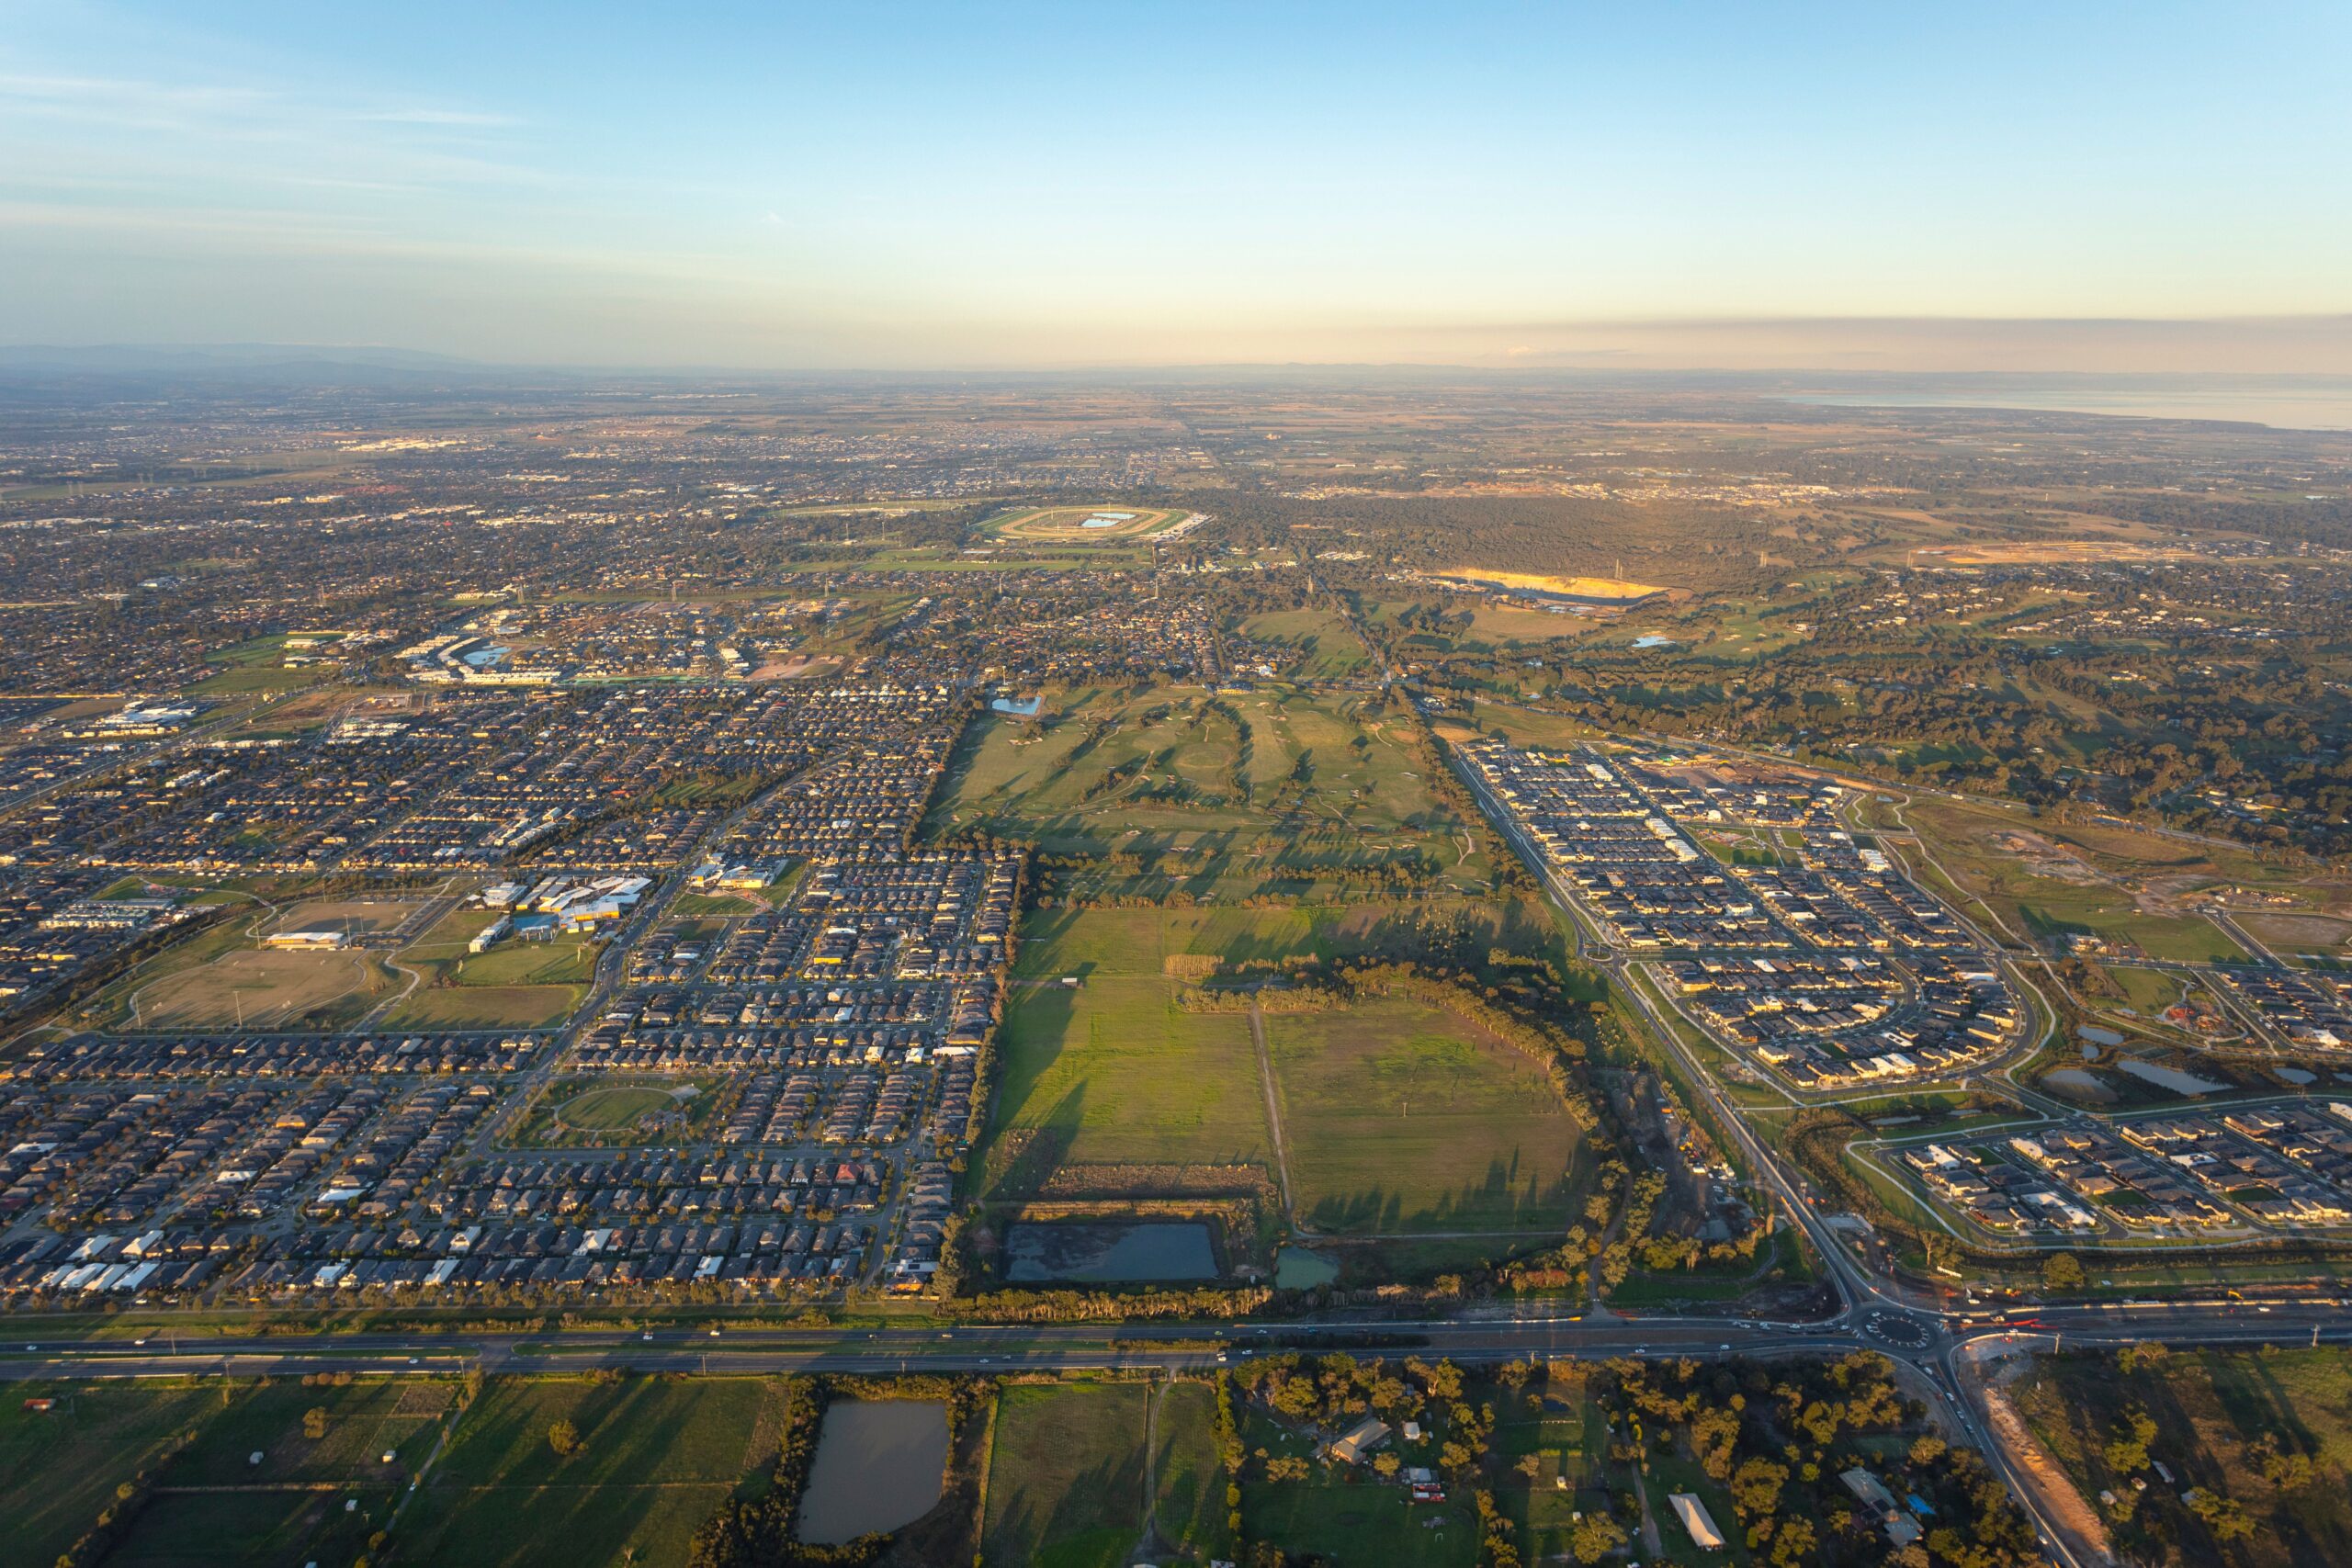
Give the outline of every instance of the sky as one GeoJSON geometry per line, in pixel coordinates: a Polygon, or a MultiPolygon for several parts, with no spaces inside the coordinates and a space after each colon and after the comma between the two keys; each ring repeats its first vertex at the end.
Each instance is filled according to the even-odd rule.
{"type": "Polygon", "coordinates": [[[2352,372],[2352,5],[1354,5],[673,4],[146,4],[0,0],[0,344],[364,343],[514,363],[794,369],[1072,367],[1289,362],[1917,369],[2352,372]]]}

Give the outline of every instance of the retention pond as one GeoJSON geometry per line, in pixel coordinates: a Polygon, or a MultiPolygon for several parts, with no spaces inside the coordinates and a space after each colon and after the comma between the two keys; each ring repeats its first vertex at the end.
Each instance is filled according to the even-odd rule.
{"type": "Polygon", "coordinates": [[[1018,1222],[1010,1227],[1006,1240],[1009,1280],[1018,1282],[1168,1282],[1213,1280],[1219,1274],[1208,1225],[1204,1222],[1182,1221],[1125,1224],[1044,1222],[1018,1222]]]}
{"type": "Polygon", "coordinates": [[[798,1540],[808,1544],[840,1544],[871,1532],[892,1530],[918,1519],[936,1504],[943,1493],[948,1445],[946,1405],[931,1401],[841,1401],[832,1402],[824,1414],[818,1448],[804,1490],[797,1528],[798,1540]]]}

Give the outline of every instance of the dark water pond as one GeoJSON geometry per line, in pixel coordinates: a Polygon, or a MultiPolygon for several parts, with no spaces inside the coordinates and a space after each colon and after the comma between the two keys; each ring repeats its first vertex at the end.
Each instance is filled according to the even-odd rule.
{"type": "Polygon", "coordinates": [[[1007,1232],[1008,1278],[1013,1281],[1143,1282],[1209,1280],[1218,1277],[1208,1225],[1201,1222],[1151,1222],[1133,1224],[1058,1223],[1016,1223],[1007,1232]]]}
{"type": "Polygon", "coordinates": [[[913,1521],[931,1509],[943,1494],[948,1442],[946,1406],[934,1402],[883,1400],[834,1402],[826,1410],[802,1502],[797,1529],[798,1540],[810,1544],[838,1544],[870,1532],[891,1530],[913,1521]]]}

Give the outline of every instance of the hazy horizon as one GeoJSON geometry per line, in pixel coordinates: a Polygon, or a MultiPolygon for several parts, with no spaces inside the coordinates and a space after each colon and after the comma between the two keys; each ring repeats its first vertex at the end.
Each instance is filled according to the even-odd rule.
{"type": "Polygon", "coordinates": [[[0,343],[367,342],[526,363],[778,368],[956,368],[1276,362],[1994,370],[2352,372],[2352,212],[2325,198],[2352,149],[2335,65],[2352,51],[2352,13],[2309,5],[2221,17],[2188,6],[1904,16],[1856,7],[1780,15],[1720,6],[1661,15],[1479,6],[1437,17],[1334,8],[710,8],[659,17],[623,6],[412,7],[379,15],[247,3],[189,13],[141,1],[40,6],[0,2],[0,343]]]}

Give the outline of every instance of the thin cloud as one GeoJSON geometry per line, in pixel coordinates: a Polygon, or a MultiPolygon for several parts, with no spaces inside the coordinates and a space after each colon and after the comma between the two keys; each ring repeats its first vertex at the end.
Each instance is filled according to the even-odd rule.
{"type": "Polygon", "coordinates": [[[400,124],[433,127],[490,129],[513,127],[523,123],[517,117],[493,112],[429,107],[406,107],[363,113],[349,118],[363,123],[400,124]]]}

